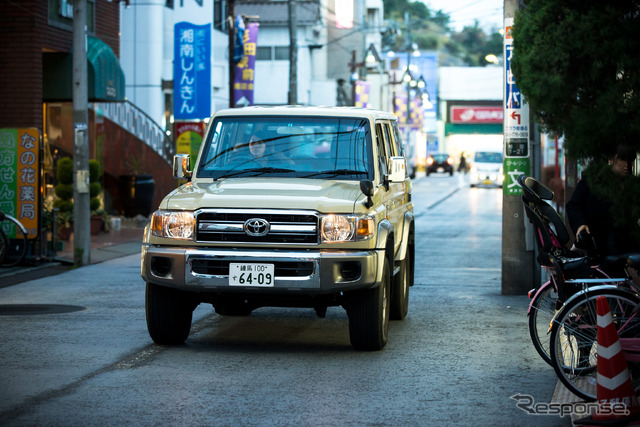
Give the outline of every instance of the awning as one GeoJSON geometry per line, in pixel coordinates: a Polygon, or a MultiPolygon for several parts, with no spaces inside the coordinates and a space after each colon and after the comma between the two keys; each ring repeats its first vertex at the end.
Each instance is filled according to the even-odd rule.
{"type": "MultiPolygon", "coordinates": [[[[120,66],[119,62],[112,49],[100,39],[93,37],[88,37],[88,49],[87,53],[88,71],[88,102],[119,102],[125,100],[125,83],[124,74],[120,66]]],[[[43,53],[43,102],[72,102],[73,59],[71,53],[43,53]]]]}

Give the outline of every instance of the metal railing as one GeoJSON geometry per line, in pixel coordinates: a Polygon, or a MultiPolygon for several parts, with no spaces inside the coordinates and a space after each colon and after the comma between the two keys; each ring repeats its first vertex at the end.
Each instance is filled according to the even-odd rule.
{"type": "Polygon", "coordinates": [[[172,159],[175,152],[175,147],[173,143],[162,128],[149,116],[134,104],[127,100],[123,102],[93,103],[92,108],[95,112],[112,121],[120,126],[141,140],[158,154],[170,165],[172,164],[172,159]]]}

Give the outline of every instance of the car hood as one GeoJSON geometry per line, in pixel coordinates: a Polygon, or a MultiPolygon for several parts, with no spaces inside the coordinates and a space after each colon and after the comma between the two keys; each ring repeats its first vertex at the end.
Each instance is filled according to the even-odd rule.
{"type": "Polygon", "coordinates": [[[314,180],[297,178],[229,178],[214,181],[210,180],[200,180],[183,185],[167,196],[160,205],[160,209],[193,210],[203,208],[278,209],[285,209],[316,210],[320,212],[353,213],[355,202],[365,200],[365,196],[361,193],[359,181],[314,180]]]}

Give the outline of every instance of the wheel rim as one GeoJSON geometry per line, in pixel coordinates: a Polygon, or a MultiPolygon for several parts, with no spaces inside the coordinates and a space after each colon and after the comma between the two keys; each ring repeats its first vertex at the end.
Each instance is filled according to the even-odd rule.
{"type": "MultiPolygon", "coordinates": [[[[551,351],[554,368],[559,378],[571,392],[586,400],[595,400],[597,393],[597,307],[596,298],[599,294],[595,294],[577,301],[562,312],[559,321],[552,334],[551,351]]],[[[640,318],[636,317],[627,323],[633,312],[638,302],[637,298],[622,291],[617,293],[609,292],[603,294],[607,298],[615,325],[620,337],[638,336],[640,328],[640,318]]],[[[633,386],[637,391],[640,387],[640,379],[637,373],[639,364],[628,361],[629,373],[637,372],[632,377],[633,386]]]]}
{"type": "Polygon", "coordinates": [[[550,347],[550,324],[556,312],[556,308],[557,292],[550,286],[540,294],[532,307],[530,322],[530,333],[534,346],[540,355],[547,363],[551,364],[550,347]]]}

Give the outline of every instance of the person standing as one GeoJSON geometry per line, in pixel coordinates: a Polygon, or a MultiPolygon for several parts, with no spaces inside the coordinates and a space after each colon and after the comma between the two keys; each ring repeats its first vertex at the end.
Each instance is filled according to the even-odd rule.
{"type": "Polygon", "coordinates": [[[573,193],[566,206],[566,210],[569,222],[578,242],[582,233],[586,232],[593,237],[598,251],[603,255],[612,255],[640,251],[640,243],[637,239],[638,231],[633,227],[640,227],[638,223],[625,223],[623,216],[627,216],[628,212],[620,212],[627,207],[619,199],[624,199],[624,186],[627,178],[629,165],[635,154],[620,146],[615,157],[609,161],[607,165],[600,165],[596,160],[589,166],[581,180],[577,183],[573,193]]]}

